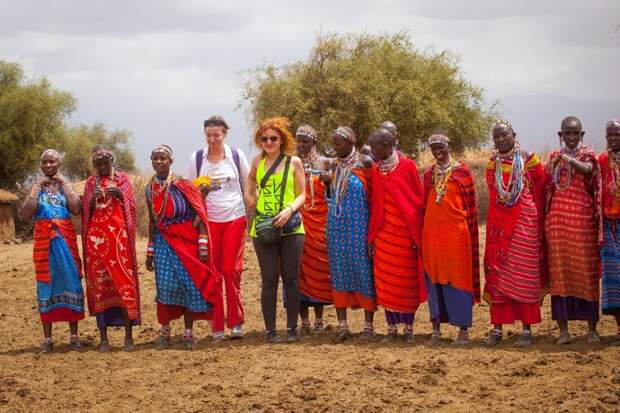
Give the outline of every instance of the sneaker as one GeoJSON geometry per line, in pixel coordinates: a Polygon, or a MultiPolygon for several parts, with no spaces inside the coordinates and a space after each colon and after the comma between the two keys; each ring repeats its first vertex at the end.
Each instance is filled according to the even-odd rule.
{"type": "Polygon", "coordinates": [[[53,343],[51,340],[46,340],[41,344],[42,353],[52,353],[54,348],[53,343]]]}
{"type": "Polygon", "coordinates": [[[266,339],[268,343],[273,344],[277,344],[282,343],[282,338],[278,335],[276,330],[267,330],[266,333],[266,339]]]}
{"type": "Polygon", "coordinates": [[[158,348],[159,350],[167,349],[170,345],[170,336],[168,335],[162,335],[159,337],[158,348]]]}
{"type": "Polygon", "coordinates": [[[212,342],[215,344],[220,344],[224,342],[225,338],[225,334],[222,330],[222,332],[216,332],[212,334],[212,342]]]}
{"type": "Polygon", "coordinates": [[[234,326],[231,330],[230,338],[233,339],[242,339],[244,336],[243,330],[241,324],[234,326]]]}
{"type": "Polygon", "coordinates": [[[193,335],[189,334],[184,334],[183,337],[184,348],[188,350],[192,350],[194,346],[194,344],[193,335]]]}
{"type": "Polygon", "coordinates": [[[286,342],[289,343],[294,343],[298,341],[299,340],[298,335],[296,328],[289,328],[287,331],[287,335],[286,342]]]}

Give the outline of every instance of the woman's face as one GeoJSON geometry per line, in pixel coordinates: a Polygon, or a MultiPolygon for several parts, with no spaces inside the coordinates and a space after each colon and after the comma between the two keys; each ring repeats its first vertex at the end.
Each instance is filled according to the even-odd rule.
{"type": "Polygon", "coordinates": [[[207,143],[209,147],[222,145],[224,140],[226,137],[227,133],[226,129],[222,126],[207,126],[205,129],[205,134],[207,143]]]}
{"type": "Polygon", "coordinates": [[[305,156],[309,154],[314,145],[314,141],[310,138],[304,135],[296,135],[295,139],[296,143],[296,148],[298,156],[305,156]]]}
{"type": "Polygon", "coordinates": [[[607,127],[606,132],[606,137],[609,149],[615,152],[620,151],[620,123],[613,123],[607,127]]]}
{"type": "Polygon", "coordinates": [[[100,158],[93,161],[93,166],[95,170],[99,176],[108,176],[111,174],[112,166],[112,160],[106,157],[104,158],[100,158]]]}
{"type": "Polygon", "coordinates": [[[46,154],[41,158],[40,163],[40,168],[44,175],[48,177],[51,177],[57,174],[58,170],[60,166],[60,163],[57,157],[52,154],[46,154]]]}
{"type": "Polygon", "coordinates": [[[262,132],[260,139],[261,148],[267,155],[278,154],[281,152],[281,147],[283,143],[279,131],[269,128],[262,132]]]}
{"type": "Polygon", "coordinates": [[[431,152],[439,164],[444,164],[448,161],[450,154],[450,150],[449,146],[439,143],[435,143],[430,145],[431,152]]]}
{"type": "Polygon", "coordinates": [[[354,144],[338,134],[334,134],[332,137],[332,145],[336,153],[339,158],[344,158],[351,153],[354,144]]]}
{"type": "Polygon", "coordinates": [[[563,124],[561,130],[560,135],[563,141],[568,148],[572,150],[575,149],[583,137],[584,133],[582,130],[581,125],[578,121],[573,120],[563,124]]]}
{"type": "Polygon", "coordinates": [[[510,151],[514,147],[516,138],[514,133],[512,129],[508,125],[502,124],[497,124],[493,129],[492,134],[492,138],[496,149],[502,154],[510,151]]]}
{"type": "Polygon", "coordinates": [[[162,153],[154,153],[151,158],[152,162],[152,166],[157,175],[162,176],[166,176],[169,174],[170,168],[172,161],[168,156],[162,153]]]}

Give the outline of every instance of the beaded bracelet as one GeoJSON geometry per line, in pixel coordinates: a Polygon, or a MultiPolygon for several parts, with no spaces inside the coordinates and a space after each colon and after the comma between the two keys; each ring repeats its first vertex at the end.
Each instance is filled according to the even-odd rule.
{"type": "Polygon", "coordinates": [[[36,184],[32,187],[29,197],[29,198],[38,199],[38,196],[41,190],[41,186],[36,184]]]}
{"type": "Polygon", "coordinates": [[[154,246],[154,242],[150,241],[147,246],[147,251],[146,253],[147,257],[152,256],[154,256],[155,250],[154,246]]]}

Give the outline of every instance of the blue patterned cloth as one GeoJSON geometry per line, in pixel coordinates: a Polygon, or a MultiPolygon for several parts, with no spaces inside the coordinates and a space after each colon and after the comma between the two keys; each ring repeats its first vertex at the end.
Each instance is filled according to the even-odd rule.
{"type": "Polygon", "coordinates": [[[604,219],[604,241],[600,252],[602,264],[602,290],[601,301],[602,313],[608,315],[620,314],[620,243],[618,239],[619,234],[615,220],[604,219]]]}
{"type": "MultiPolygon", "coordinates": [[[[65,240],[58,231],[57,236],[50,240],[49,264],[50,268],[51,282],[45,283],[37,280],[37,298],[40,313],[46,313],[59,308],[66,308],[79,313],[84,312],[84,295],[77,266],[69,248],[65,240]]],[[[38,198],[39,203],[35,216],[35,220],[69,219],[70,215],[67,205],[66,198],[62,190],[58,193],[50,194],[40,191],[38,198]]]]}
{"type": "Polygon", "coordinates": [[[205,312],[211,309],[212,305],[206,302],[198,289],[193,283],[192,279],[175,252],[158,230],[155,237],[155,255],[154,259],[156,282],[156,301],[161,304],[182,306],[193,312],[205,312]]]}
{"type": "Polygon", "coordinates": [[[342,213],[338,217],[338,211],[335,211],[334,198],[328,198],[329,211],[326,230],[331,279],[332,290],[344,292],[357,292],[368,298],[375,298],[375,288],[371,262],[368,253],[368,243],[369,207],[366,193],[361,179],[351,172],[346,192],[342,201],[341,208],[342,213]]]}

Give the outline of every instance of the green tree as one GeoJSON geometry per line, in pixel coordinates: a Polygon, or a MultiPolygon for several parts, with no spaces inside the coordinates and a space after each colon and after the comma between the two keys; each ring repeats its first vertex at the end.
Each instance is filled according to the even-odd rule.
{"type": "Polygon", "coordinates": [[[55,147],[57,142],[62,139],[65,131],[64,120],[75,108],[75,100],[71,94],[54,89],[45,78],[33,80],[26,79],[19,64],[0,61],[0,152],[3,158],[0,164],[0,187],[11,189],[21,182],[38,168],[38,159],[42,151],[49,147],[55,147]]]}
{"type": "Polygon", "coordinates": [[[486,107],[483,95],[483,90],[464,79],[460,72],[458,59],[448,52],[426,53],[418,51],[407,33],[401,32],[391,35],[377,35],[363,34],[318,36],[308,59],[282,66],[264,65],[248,72],[239,106],[246,106],[252,122],[272,116],[288,116],[294,127],[307,123],[316,128],[324,145],[337,125],[347,125],[353,128],[360,140],[365,141],[368,135],[384,121],[391,120],[398,126],[401,146],[406,152],[417,153],[420,144],[436,129],[447,130],[457,149],[479,146],[488,140],[488,129],[494,115],[494,105],[486,107]]]}
{"type": "Polygon", "coordinates": [[[68,129],[64,139],[57,145],[57,149],[64,153],[63,172],[73,179],[82,180],[89,176],[92,171],[91,151],[96,145],[101,145],[113,151],[115,155],[115,164],[120,170],[131,173],[136,171],[135,163],[135,159],[130,146],[132,139],[132,135],[130,131],[126,130],[114,130],[110,131],[101,123],[97,123],[93,126],[83,125],[68,129]]]}

